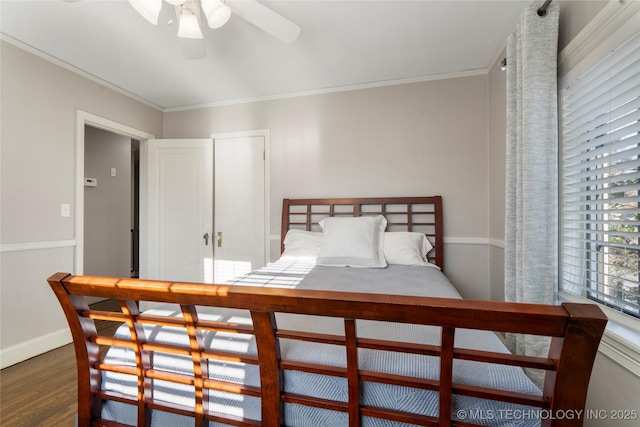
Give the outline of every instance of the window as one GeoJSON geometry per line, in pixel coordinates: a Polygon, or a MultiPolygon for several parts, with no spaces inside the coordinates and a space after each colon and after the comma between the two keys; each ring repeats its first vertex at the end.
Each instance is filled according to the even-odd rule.
{"type": "Polygon", "coordinates": [[[640,31],[631,37],[589,69],[570,81],[562,83],[560,92],[562,117],[561,144],[561,291],[587,298],[633,318],[640,318],[640,97],[640,31]]]}

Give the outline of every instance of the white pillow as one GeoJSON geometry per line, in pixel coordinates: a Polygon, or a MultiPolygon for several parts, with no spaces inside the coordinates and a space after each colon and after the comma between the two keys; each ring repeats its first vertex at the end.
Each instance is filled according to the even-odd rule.
{"type": "Polygon", "coordinates": [[[280,257],[300,258],[313,258],[317,257],[323,237],[323,233],[296,229],[290,229],[285,236],[284,243],[284,251],[280,257]]]}
{"type": "Polygon", "coordinates": [[[416,232],[386,232],[384,235],[384,254],[388,264],[411,265],[424,265],[428,264],[426,257],[429,251],[433,249],[431,244],[425,234],[416,232]]]}
{"type": "Polygon", "coordinates": [[[323,219],[320,224],[323,229],[323,237],[316,263],[321,265],[345,267],[346,266],[354,267],[385,268],[387,264],[384,254],[384,231],[388,221],[381,215],[374,217],[331,217],[323,219]]]}

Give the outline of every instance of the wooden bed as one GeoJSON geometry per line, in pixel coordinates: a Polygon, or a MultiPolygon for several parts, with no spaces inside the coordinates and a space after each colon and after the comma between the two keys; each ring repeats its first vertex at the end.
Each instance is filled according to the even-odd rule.
{"type": "MultiPolygon", "coordinates": [[[[103,277],[74,276],[58,272],[47,279],[65,312],[73,337],[78,369],[78,426],[116,426],[125,425],[101,419],[102,406],[107,399],[135,407],[137,426],[149,426],[152,411],[156,410],[193,417],[195,426],[216,422],[232,425],[287,426],[283,405],[292,403],[347,413],[349,426],[360,426],[363,417],[374,417],[417,425],[440,426],[474,426],[472,419],[463,420],[452,412],[452,396],[468,396],[520,405],[540,410],[542,426],[583,425],[582,417],[557,417],[561,411],[580,411],[584,408],[590,375],[600,339],[608,320],[595,305],[566,303],[557,306],[344,292],[167,282],[103,277]],[[454,359],[545,370],[545,381],[541,396],[492,389],[458,383],[453,380],[454,359]],[[552,337],[548,357],[540,358],[459,348],[454,341],[456,331],[460,328],[536,335],[552,337]],[[433,391],[438,397],[437,415],[427,416],[363,404],[363,382],[382,383],[433,391]],[[440,358],[438,379],[411,378],[401,375],[366,370],[358,367],[358,352],[362,349],[376,349],[396,353],[424,354],[440,358]],[[355,321],[361,319],[441,327],[440,345],[420,345],[358,337],[355,321]],[[286,369],[345,378],[349,393],[346,403],[285,392],[283,380],[286,369]],[[346,353],[346,368],[283,360],[279,349],[282,338],[343,346],[346,353]],[[261,398],[261,421],[238,416],[222,416],[208,409],[209,395],[218,390],[261,398]],[[276,313],[294,313],[343,319],[345,334],[337,335],[278,329],[276,313]],[[208,361],[213,359],[238,361],[259,366],[260,387],[235,384],[208,378],[208,361]],[[255,335],[257,356],[242,356],[205,347],[203,335],[212,331],[224,331],[255,335]],[[193,406],[182,405],[155,399],[152,384],[156,379],[193,386],[193,406]],[[224,323],[200,319],[196,306],[239,308],[250,311],[252,325],[224,323]],[[187,346],[160,344],[148,340],[143,331],[144,324],[185,328],[189,338],[187,346]],[[193,372],[188,375],[154,369],[151,362],[156,352],[188,356],[193,360],[193,372]],[[137,397],[100,389],[102,372],[130,374],[137,379],[137,397]],[[136,303],[142,301],[180,303],[182,318],[141,314],[136,303]],[[106,345],[134,349],[136,366],[115,365],[102,362],[101,351],[106,345]],[[131,340],[97,336],[95,320],[113,321],[128,324],[131,340]],[[119,300],[121,312],[92,311],[84,299],[89,296],[119,300]]],[[[282,238],[288,229],[318,230],[318,220],[327,216],[386,215],[388,222],[387,230],[417,231],[427,234],[434,247],[429,259],[444,268],[442,202],[439,196],[429,197],[283,200],[282,238]]]]}

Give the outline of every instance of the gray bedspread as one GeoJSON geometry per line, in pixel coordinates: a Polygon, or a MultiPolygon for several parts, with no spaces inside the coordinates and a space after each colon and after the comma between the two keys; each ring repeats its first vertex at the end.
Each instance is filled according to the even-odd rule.
{"type": "MultiPolygon", "coordinates": [[[[384,269],[342,268],[315,266],[311,260],[282,259],[273,264],[230,282],[237,285],[270,286],[291,288],[460,298],[459,294],[437,267],[391,265],[384,269]]],[[[520,368],[456,360],[454,364],[454,382],[539,395],[539,391],[520,368]]],[[[435,392],[367,382],[363,384],[363,404],[414,412],[426,415],[437,415],[439,401],[435,392]]],[[[495,426],[519,426],[540,425],[534,416],[518,417],[513,414],[528,414],[531,408],[458,396],[453,396],[453,413],[468,421],[495,426]]],[[[434,379],[438,378],[439,358],[360,349],[358,357],[361,369],[434,379]]],[[[440,341],[440,328],[406,324],[357,321],[358,336],[437,345],[440,341]]],[[[299,372],[284,371],[284,387],[286,392],[309,395],[347,402],[346,379],[299,372]]],[[[337,366],[346,366],[344,347],[300,342],[281,339],[281,354],[283,359],[337,366]]],[[[298,405],[285,404],[285,418],[287,426],[348,426],[347,414],[298,405]]],[[[215,411],[259,420],[261,413],[260,399],[223,392],[210,391],[210,402],[215,411]]],[[[277,322],[280,329],[295,329],[343,335],[343,320],[284,314],[277,314],[277,322]]],[[[243,384],[259,386],[259,374],[257,366],[211,360],[208,367],[210,377],[243,384]]],[[[456,347],[504,352],[509,352],[493,332],[457,330],[455,339],[456,347]]],[[[255,343],[251,335],[205,332],[206,346],[256,355],[255,343]]],[[[193,406],[192,387],[154,381],[154,399],[193,406]]],[[[149,341],[188,344],[188,339],[184,331],[174,328],[147,326],[145,330],[149,341]]],[[[154,368],[187,373],[193,372],[191,358],[165,355],[156,352],[153,359],[154,368]]],[[[103,372],[103,389],[136,395],[136,379],[129,376],[103,372]]],[[[103,418],[135,425],[136,408],[112,402],[104,402],[103,418]]],[[[199,307],[200,318],[250,323],[249,313],[245,311],[199,307]]],[[[192,419],[154,410],[152,426],[193,426],[192,419]]],[[[111,348],[106,356],[107,362],[133,364],[133,351],[120,348],[111,348]]],[[[179,307],[168,304],[152,309],[147,313],[181,316],[179,307]]],[[[405,424],[364,417],[363,426],[397,426],[405,424]]],[[[128,330],[123,326],[117,331],[116,336],[128,337],[128,330]]]]}

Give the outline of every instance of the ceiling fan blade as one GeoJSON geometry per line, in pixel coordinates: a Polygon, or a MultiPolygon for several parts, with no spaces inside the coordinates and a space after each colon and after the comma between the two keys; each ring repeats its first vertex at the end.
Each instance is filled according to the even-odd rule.
{"type": "Polygon", "coordinates": [[[297,39],[302,29],[296,24],[287,19],[260,3],[254,0],[241,0],[231,1],[226,2],[234,13],[275,37],[288,44],[292,43],[297,39]]]}

